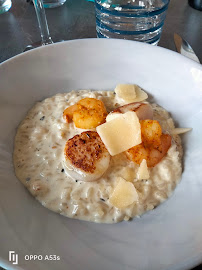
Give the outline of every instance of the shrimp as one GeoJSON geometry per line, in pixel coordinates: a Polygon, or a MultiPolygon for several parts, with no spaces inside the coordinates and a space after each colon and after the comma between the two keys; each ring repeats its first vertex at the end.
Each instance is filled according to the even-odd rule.
{"type": "Polygon", "coordinates": [[[171,145],[171,136],[168,134],[163,134],[162,131],[161,127],[158,121],[154,120],[142,120],[141,122],[140,120],[141,128],[142,143],[127,150],[126,153],[127,157],[134,162],[140,165],[140,164],[144,158],[147,162],[147,166],[149,167],[153,167],[159,163],[166,154],[171,145]]]}
{"type": "Polygon", "coordinates": [[[162,130],[160,125],[158,121],[154,120],[142,120],[141,122],[140,120],[141,127],[141,131],[142,141],[143,141],[145,146],[149,146],[152,145],[153,147],[157,147],[160,145],[161,141],[162,130]]]}
{"type": "Polygon", "coordinates": [[[68,122],[73,121],[76,127],[84,129],[89,129],[94,128],[101,124],[105,122],[105,119],[107,115],[107,112],[103,102],[100,100],[93,98],[85,98],[80,100],[77,104],[71,106],[66,109],[65,110],[63,114],[64,119],[68,122]]]}
{"type": "Polygon", "coordinates": [[[72,122],[73,116],[73,115],[75,111],[80,109],[78,105],[77,104],[73,104],[75,105],[70,106],[64,110],[63,115],[63,117],[66,121],[68,124],[71,120],[72,122]]]}
{"type": "Polygon", "coordinates": [[[65,158],[64,165],[67,169],[67,173],[73,178],[83,181],[92,181],[96,180],[101,177],[108,168],[110,161],[110,155],[102,141],[97,132],[93,131],[87,131],[77,135],[67,141],[64,152],[65,158]]]}

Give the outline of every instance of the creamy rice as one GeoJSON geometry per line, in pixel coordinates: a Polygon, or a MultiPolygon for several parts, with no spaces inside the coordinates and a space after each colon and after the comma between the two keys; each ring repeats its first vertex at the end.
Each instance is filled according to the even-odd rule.
{"type": "MultiPolygon", "coordinates": [[[[84,97],[96,98],[102,100],[106,107],[108,112],[124,104],[112,91],[96,91],[82,90],[80,91],[56,95],[36,104],[28,113],[26,117],[19,126],[15,139],[14,158],[15,173],[18,178],[38,201],[44,206],[54,211],[71,218],[75,218],[94,222],[115,223],[124,220],[128,220],[136,216],[140,216],[145,212],[154,208],[170,196],[181,176],[181,161],[182,151],[180,139],[178,135],[173,136],[172,144],[167,154],[160,163],[153,168],[150,168],[150,178],[147,180],[137,180],[136,177],[138,166],[127,159],[124,153],[111,157],[110,165],[106,173],[98,181],[90,182],[79,181],[70,177],[67,170],[64,165],[64,149],[66,141],[75,135],[85,131],[74,127],[73,123],[66,123],[62,116],[65,109],[69,106],[74,104],[84,97]],[[109,196],[116,185],[119,176],[133,183],[138,193],[139,200],[124,209],[118,209],[111,205],[109,201],[109,196]]],[[[169,114],[162,108],[155,104],[151,104],[154,110],[154,119],[158,120],[162,126],[163,132],[171,133],[174,128],[174,124],[169,114]]]]}

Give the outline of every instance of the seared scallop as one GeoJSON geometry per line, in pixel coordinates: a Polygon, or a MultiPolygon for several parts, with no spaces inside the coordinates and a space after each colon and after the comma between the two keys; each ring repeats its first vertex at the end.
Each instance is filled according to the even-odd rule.
{"type": "Polygon", "coordinates": [[[93,131],[87,131],[77,135],[67,141],[65,147],[64,151],[65,159],[64,164],[67,169],[66,172],[74,179],[85,181],[93,181],[99,179],[105,172],[108,169],[110,161],[110,155],[97,132],[93,131]]]}
{"type": "Polygon", "coordinates": [[[132,111],[136,112],[137,116],[138,116],[139,120],[152,119],[153,119],[153,110],[150,104],[146,103],[137,102],[133,102],[122,106],[115,109],[112,113],[126,113],[128,111],[132,111]]]}

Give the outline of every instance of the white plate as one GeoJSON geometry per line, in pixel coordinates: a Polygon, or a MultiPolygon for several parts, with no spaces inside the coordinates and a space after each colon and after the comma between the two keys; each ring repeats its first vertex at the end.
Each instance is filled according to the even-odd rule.
{"type": "Polygon", "coordinates": [[[157,47],[129,41],[100,39],[91,39],[66,42],[40,48],[18,56],[0,65],[0,205],[0,265],[10,269],[49,270],[104,270],[177,270],[188,269],[202,261],[202,113],[202,70],[200,65],[173,52],[157,47]],[[130,222],[124,222],[114,225],[98,224],[71,219],[58,215],[43,207],[30,195],[16,178],[14,174],[12,162],[13,141],[17,126],[35,102],[59,92],[69,91],[73,89],[114,89],[115,85],[121,82],[136,83],[148,91],[155,101],[171,112],[179,127],[192,127],[193,131],[183,136],[184,152],[184,169],[182,180],[174,192],[173,196],[154,210],[130,222]],[[55,255],[60,256],[60,261],[36,260],[25,260],[25,255],[55,255]],[[8,251],[15,251],[18,256],[18,266],[8,262],[8,251]]]}

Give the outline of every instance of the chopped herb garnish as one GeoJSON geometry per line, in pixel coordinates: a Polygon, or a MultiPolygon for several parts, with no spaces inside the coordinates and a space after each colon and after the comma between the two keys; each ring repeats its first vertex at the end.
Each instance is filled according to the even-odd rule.
{"type": "Polygon", "coordinates": [[[45,116],[42,116],[40,119],[41,121],[44,120],[45,116]]]}

